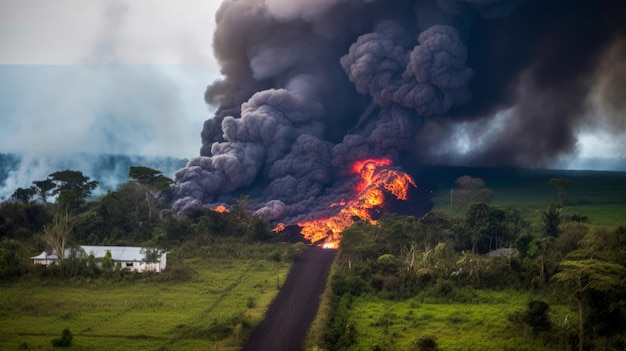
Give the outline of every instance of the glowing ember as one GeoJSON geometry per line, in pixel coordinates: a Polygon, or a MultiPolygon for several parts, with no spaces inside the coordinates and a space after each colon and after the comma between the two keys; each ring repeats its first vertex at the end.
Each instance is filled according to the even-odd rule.
{"type": "Polygon", "coordinates": [[[212,211],[218,212],[220,213],[229,212],[229,211],[226,207],[222,205],[219,205],[214,208],[211,208],[212,211]]]}
{"type": "Polygon", "coordinates": [[[384,191],[389,192],[401,200],[407,200],[409,185],[416,186],[412,178],[406,173],[389,168],[392,163],[390,159],[368,159],[355,163],[352,169],[353,173],[360,175],[361,179],[355,190],[355,198],[339,204],[333,204],[334,207],[340,207],[339,213],[329,218],[298,223],[302,228],[301,232],[304,237],[312,242],[323,242],[322,247],[327,248],[337,248],[339,244],[340,234],[344,229],[354,223],[354,216],[373,223],[369,211],[374,208],[382,205],[384,201],[384,191]]]}

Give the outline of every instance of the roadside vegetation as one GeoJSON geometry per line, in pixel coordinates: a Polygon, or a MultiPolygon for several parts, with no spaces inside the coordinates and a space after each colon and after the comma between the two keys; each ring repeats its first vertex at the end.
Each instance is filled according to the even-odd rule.
{"type": "Polygon", "coordinates": [[[97,199],[90,198],[90,193],[98,183],[75,171],[54,172],[46,180],[36,181],[30,189],[17,189],[12,198],[0,205],[0,350],[65,348],[79,350],[189,350],[204,349],[237,350],[260,320],[284,281],[294,258],[307,246],[302,243],[289,243],[272,231],[267,222],[251,214],[247,208],[249,201],[243,196],[230,212],[196,211],[183,218],[172,217],[169,189],[170,180],[158,171],[144,167],[132,167],[129,172],[129,182],[97,199]],[[104,258],[95,258],[77,249],[80,244],[148,247],[168,252],[167,267],[162,273],[127,271],[104,258]],[[30,258],[44,250],[62,252],[67,248],[72,254],[57,265],[46,268],[34,266],[30,258]]]}
{"type": "MultiPolygon", "coordinates": [[[[358,222],[345,230],[320,313],[309,335],[307,350],[578,350],[621,350],[626,348],[626,229],[624,219],[614,222],[615,213],[626,214],[626,199],[612,192],[624,187],[608,188],[598,194],[576,188],[576,182],[562,179],[544,179],[541,193],[531,192],[526,197],[521,192],[501,194],[499,189],[487,188],[487,181],[466,176],[458,178],[446,202],[440,200],[432,211],[419,219],[411,216],[385,215],[376,223],[358,222]],[[605,215],[590,210],[595,204],[611,210],[605,215]],[[513,206],[518,199],[523,206],[513,206]]],[[[603,184],[616,181],[612,173],[603,184]]]]}

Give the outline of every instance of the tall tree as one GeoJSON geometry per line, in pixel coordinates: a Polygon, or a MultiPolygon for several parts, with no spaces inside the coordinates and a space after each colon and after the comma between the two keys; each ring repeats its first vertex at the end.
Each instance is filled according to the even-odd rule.
{"type": "Polygon", "coordinates": [[[52,193],[56,186],[54,182],[51,178],[46,178],[48,179],[37,181],[33,181],[33,183],[36,189],[36,192],[39,197],[44,204],[47,204],[47,201],[48,197],[52,195],[52,193]]]}
{"type": "Polygon", "coordinates": [[[52,193],[54,195],[58,195],[57,203],[67,209],[73,207],[82,202],[91,195],[91,193],[98,185],[98,181],[90,181],[90,178],[79,171],[67,170],[51,173],[49,176],[56,186],[52,193]]]}
{"type": "Polygon", "coordinates": [[[543,235],[547,237],[551,237],[555,238],[559,236],[560,232],[561,216],[561,212],[562,208],[551,203],[542,213],[543,235]]]}
{"type": "Polygon", "coordinates": [[[12,200],[24,203],[29,203],[32,199],[36,192],[36,191],[34,187],[24,188],[19,187],[21,188],[17,188],[11,196],[12,200]]]}
{"type": "Polygon", "coordinates": [[[553,178],[548,181],[548,183],[553,185],[557,188],[558,192],[558,201],[560,206],[562,207],[565,205],[566,201],[566,189],[573,185],[573,181],[570,180],[565,178],[553,178]]]}
{"type": "Polygon", "coordinates": [[[623,284],[623,278],[626,274],[626,270],[622,265],[596,259],[583,259],[581,260],[566,260],[561,263],[561,271],[553,276],[554,279],[564,284],[569,288],[577,303],[578,311],[578,332],[579,336],[578,347],[579,351],[584,351],[584,347],[586,340],[584,325],[584,302],[587,295],[593,292],[607,293],[619,287],[623,284]]]}
{"type": "Polygon", "coordinates": [[[63,191],[70,191],[76,194],[80,199],[85,199],[91,195],[91,193],[98,185],[98,181],[90,181],[90,178],[79,171],[67,170],[60,171],[50,174],[49,176],[56,186],[56,187],[52,194],[56,195],[63,191]]]}
{"type": "Polygon", "coordinates": [[[451,203],[455,205],[464,212],[474,203],[490,203],[494,195],[493,191],[487,188],[485,182],[481,179],[466,175],[456,179],[455,181],[457,188],[451,190],[451,203]]]}
{"type": "Polygon", "coordinates": [[[508,226],[510,219],[505,210],[490,206],[484,203],[473,203],[468,209],[465,218],[465,222],[467,229],[471,237],[472,247],[473,253],[485,253],[489,251],[509,244],[512,237],[508,226]]]}
{"type": "Polygon", "coordinates": [[[133,179],[139,186],[145,194],[145,201],[148,211],[148,219],[151,220],[156,204],[157,197],[159,193],[170,191],[170,186],[173,182],[173,180],[163,175],[162,172],[148,167],[138,166],[136,167],[130,167],[129,173],[129,177],[133,179]]]}
{"type": "Polygon", "coordinates": [[[139,166],[135,167],[130,167],[129,173],[129,177],[143,185],[150,186],[159,191],[168,190],[173,182],[172,178],[169,178],[162,174],[162,172],[148,167],[139,166]]]}

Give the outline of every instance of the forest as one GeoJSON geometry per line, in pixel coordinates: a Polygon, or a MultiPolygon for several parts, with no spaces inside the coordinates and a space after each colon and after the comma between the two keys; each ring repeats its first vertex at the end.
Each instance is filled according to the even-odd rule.
{"type": "MultiPolygon", "coordinates": [[[[375,222],[358,220],[344,231],[320,312],[310,332],[307,350],[456,350],[445,332],[422,333],[416,326],[423,322],[413,315],[401,316],[393,310],[410,311],[417,306],[475,304],[484,310],[493,301],[518,301],[497,324],[505,326],[501,338],[491,341],[493,349],[530,350],[622,350],[626,344],[626,227],[618,225],[597,225],[573,203],[568,191],[574,182],[566,178],[553,178],[545,180],[555,195],[552,202],[541,204],[541,211],[529,211],[510,205],[513,200],[494,201],[499,191],[490,189],[481,178],[457,177],[449,205],[438,205],[422,217],[386,213],[375,222]],[[388,307],[388,312],[375,312],[367,309],[378,303],[388,307]],[[370,316],[370,321],[358,320],[370,316]]],[[[239,198],[229,211],[199,210],[177,219],[170,211],[170,179],[154,168],[130,167],[128,182],[98,198],[89,196],[99,183],[77,171],[67,170],[55,172],[27,188],[17,188],[9,200],[0,203],[0,278],[5,282],[44,279],[122,281],[125,273],[111,271],[90,262],[88,257],[78,254],[59,266],[44,270],[33,266],[30,257],[44,250],[64,251],[80,244],[154,247],[173,252],[180,261],[201,257],[218,250],[234,256],[251,245],[295,241],[292,235],[272,232],[270,224],[249,211],[250,199],[245,196],[239,198]]],[[[296,249],[281,250],[271,245],[262,254],[263,258],[283,262],[293,259],[296,249]]],[[[187,263],[178,263],[160,279],[184,279],[195,273],[187,263]]],[[[443,318],[448,324],[463,325],[475,318],[448,311],[443,318]]],[[[420,318],[437,320],[440,312],[435,311],[420,318]]]]}

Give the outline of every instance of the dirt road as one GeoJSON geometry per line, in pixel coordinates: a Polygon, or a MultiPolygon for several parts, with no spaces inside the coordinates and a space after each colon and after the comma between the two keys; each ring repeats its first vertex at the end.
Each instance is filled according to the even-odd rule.
{"type": "Polygon", "coordinates": [[[310,247],[302,253],[294,263],[281,290],[269,308],[264,319],[252,333],[249,339],[242,349],[244,351],[301,351],[306,333],[317,311],[319,304],[319,298],[324,289],[332,262],[336,254],[336,250],[327,250],[315,247],[310,247]]]}

